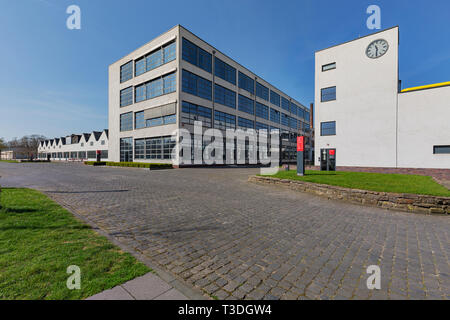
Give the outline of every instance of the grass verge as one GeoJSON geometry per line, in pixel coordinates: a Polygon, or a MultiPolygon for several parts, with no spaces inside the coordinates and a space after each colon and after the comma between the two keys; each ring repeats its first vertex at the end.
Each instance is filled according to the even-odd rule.
{"type": "Polygon", "coordinates": [[[0,225],[0,299],[83,299],[149,272],[151,270],[129,254],[122,251],[105,238],[96,233],[88,226],[76,219],[66,210],[38,191],[27,189],[3,188],[1,192],[0,225]],[[69,290],[66,286],[66,282],[69,276],[66,271],[69,265],[78,265],[81,270],[81,290],[69,290]]]}
{"type": "Polygon", "coordinates": [[[309,182],[343,187],[347,188],[376,191],[380,192],[403,193],[428,195],[450,197],[450,190],[434,181],[432,177],[417,175],[395,174],[368,173],[362,172],[345,172],[341,171],[335,172],[317,171],[311,170],[306,172],[306,176],[297,176],[296,171],[281,171],[271,177],[283,179],[298,180],[309,182]]]}

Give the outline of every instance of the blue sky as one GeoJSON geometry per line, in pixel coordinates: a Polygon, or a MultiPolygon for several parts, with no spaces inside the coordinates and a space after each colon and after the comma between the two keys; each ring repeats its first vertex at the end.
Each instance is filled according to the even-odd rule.
{"type": "Polygon", "coordinates": [[[404,87],[440,82],[450,81],[450,38],[448,34],[448,22],[450,18],[450,4],[449,0],[417,1],[408,0],[372,1],[351,0],[341,1],[299,0],[295,1],[235,0],[224,1],[212,0],[191,1],[115,0],[0,0],[0,37],[2,44],[0,52],[0,96],[0,136],[9,139],[29,134],[41,134],[52,137],[107,128],[107,69],[108,65],[174,26],[180,24],[305,105],[313,102],[314,84],[314,51],[372,33],[366,26],[366,8],[373,3],[382,7],[382,29],[400,25],[400,76],[404,87]],[[72,4],[80,5],[82,15],[82,30],[67,30],[66,25],[66,8],[72,4]]]}

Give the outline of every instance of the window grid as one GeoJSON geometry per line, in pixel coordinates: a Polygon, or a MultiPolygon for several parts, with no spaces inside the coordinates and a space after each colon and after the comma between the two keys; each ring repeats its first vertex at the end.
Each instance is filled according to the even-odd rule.
{"type": "Polygon", "coordinates": [[[176,73],[170,73],[170,74],[157,78],[145,83],[135,86],[135,103],[139,102],[157,97],[166,94],[171,93],[176,91],[176,73]]]}
{"type": "Polygon", "coordinates": [[[215,84],[215,89],[214,98],[215,102],[230,107],[234,109],[236,108],[236,93],[233,91],[223,87],[217,84],[215,84]]]}
{"type": "Polygon", "coordinates": [[[120,115],[120,131],[128,131],[133,130],[133,114],[132,112],[128,112],[120,115]]]}
{"type": "Polygon", "coordinates": [[[258,82],[256,82],[256,96],[257,96],[262,99],[266,101],[269,101],[269,89],[258,82]]]}
{"type": "Polygon", "coordinates": [[[223,61],[216,57],[215,58],[215,76],[216,76],[235,85],[236,85],[236,69],[223,61]]]}
{"type": "Polygon", "coordinates": [[[133,87],[129,87],[120,91],[120,106],[122,107],[127,106],[133,104],[133,87]]]}
{"type": "Polygon", "coordinates": [[[210,73],[212,72],[212,55],[206,51],[184,38],[183,37],[182,44],[183,42],[182,59],[210,73]]]}
{"type": "Polygon", "coordinates": [[[239,111],[242,111],[250,114],[254,114],[254,102],[253,100],[241,95],[239,95],[238,100],[238,107],[239,111]]]}
{"type": "Polygon", "coordinates": [[[241,72],[239,72],[239,88],[243,89],[251,93],[252,94],[254,94],[254,80],[252,79],[248,76],[241,72]]]}
{"type": "Polygon", "coordinates": [[[125,64],[120,67],[120,81],[121,83],[126,81],[132,79],[133,75],[133,64],[131,60],[130,62],[129,62],[125,64]]]}
{"type": "Polygon", "coordinates": [[[271,90],[270,91],[270,102],[275,105],[279,107],[280,107],[280,95],[277,93],[271,90]]]}
{"type": "Polygon", "coordinates": [[[245,118],[239,117],[238,118],[238,126],[242,128],[249,128],[253,129],[254,127],[254,121],[245,118]]]}
{"type": "Polygon", "coordinates": [[[208,100],[212,100],[212,85],[210,81],[205,79],[190,72],[183,69],[182,78],[182,91],[188,93],[195,95],[208,100]]]}
{"type": "Polygon", "coordinates": [[[321,125],[321,136],[327,136],[336,135],[336,122],[334,121],[330,121],[332,122],[322,122],[321,125]]]}
{"type": "Polygon", "coordinates": [[[154,69],[162,65],[175,60],[176,56],[176,45],[175,40],[150,53],[140,58],[135,60],[135,76],[138,76],[144,73],[154,69]]]}
{"type": "Polygon", "coordinates": [[[214,113],[214,126],[215,128],[224,130],[227,129],[235,129],[236,127],[236,116],[222,112],[216,110],[214,113]]]}
{"type": "Polygon", "coordinates": [[[280,122],[280,112],[274,109],[270,108],[270,119],[271,121],[279,124],[280,122]]]}
{"type": "Polygon", "coordinates": [[[289,116],[283,113],[281,113],[281,124],[285,126],[289,127],[289,116]]]}
{"type": "Polygon", "coordinates": [[[269,120],[269,107],[265,105],[258,102],[256,102],[256,106],[255,110],[256,116],[265,119],[269,120]]]}
{"type": "Polygon", "coordinates": [[[283,97],[281,99],[281,105],[282,109],[283,109],[289,112],[290,110],[290,104],[289,100],[283,97]]]}
{"type": "Polygon", "coordinates": [[[195,121],[201,121],[204,127],[211,127],[212,123],[212,109],[200,106],[184,101],[183,100],[182,107],[182,120],[181,118],[182,123],[193,125],[195,121]]]}
{"type": "Polygon", "coordinates": [[[321,89],[321,102],[324,102],[336,100],[336,88],[335,86],[333,87],[325,88],[321,89]]]}

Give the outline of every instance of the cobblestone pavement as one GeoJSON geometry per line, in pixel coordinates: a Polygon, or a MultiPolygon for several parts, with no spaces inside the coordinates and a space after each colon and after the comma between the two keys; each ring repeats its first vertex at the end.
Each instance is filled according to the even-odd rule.
{"type": "Polygon", "coordinates": [[[56,201],[94,222],[117,240],[143,254],[162,269],[209,295],[223,299],[448,299],[450,294],[449,240],[450,220],[444,216],[431,216],[389,211],[332,201],[278,187],[247,184],[248,175],[258,173],[258,169],[188,169],[157,171],[123,168],[97,168],[76,164],[18,164],[0,163],[0,183],[4,186],[19,186],[35,188],[43,191],[56,201]],[[366,267],[375,264],[381,267],[381,290],[368,290],[366,267]]]}

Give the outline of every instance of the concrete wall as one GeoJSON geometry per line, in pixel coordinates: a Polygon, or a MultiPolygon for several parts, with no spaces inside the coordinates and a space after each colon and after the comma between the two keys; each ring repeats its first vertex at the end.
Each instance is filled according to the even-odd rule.
{"type": "Polygon", "coordinates": [[[398,75],[398,27],[391,29],[324,50],[316,52],[315,77],[315,165],[319,164],[320,148],[336,148],[336,166],[396,167],[396,142],[398,75]],[[366,48],[373,40],[384,39],[389,42],[389,49],[385,55],[377,59],[371,59],[366,56],[366,48]],[[321,102],[321,89],[336,85],[337,97],[336,101],[321,102]],[[320,122],[336,121],[336,136],[321,136],[320,122]],[[322,65],[336,62],[336,69],[322,72],[322,65]]]}
{"type": "Polygon", "coordinates": [[[433,146],[440,145],[450,145],[450,86],[431,89],[407,92],[399,94],[398,160],[398,166],[406,168],[450,168],[450,154],[433,154],[433,146]]]}

